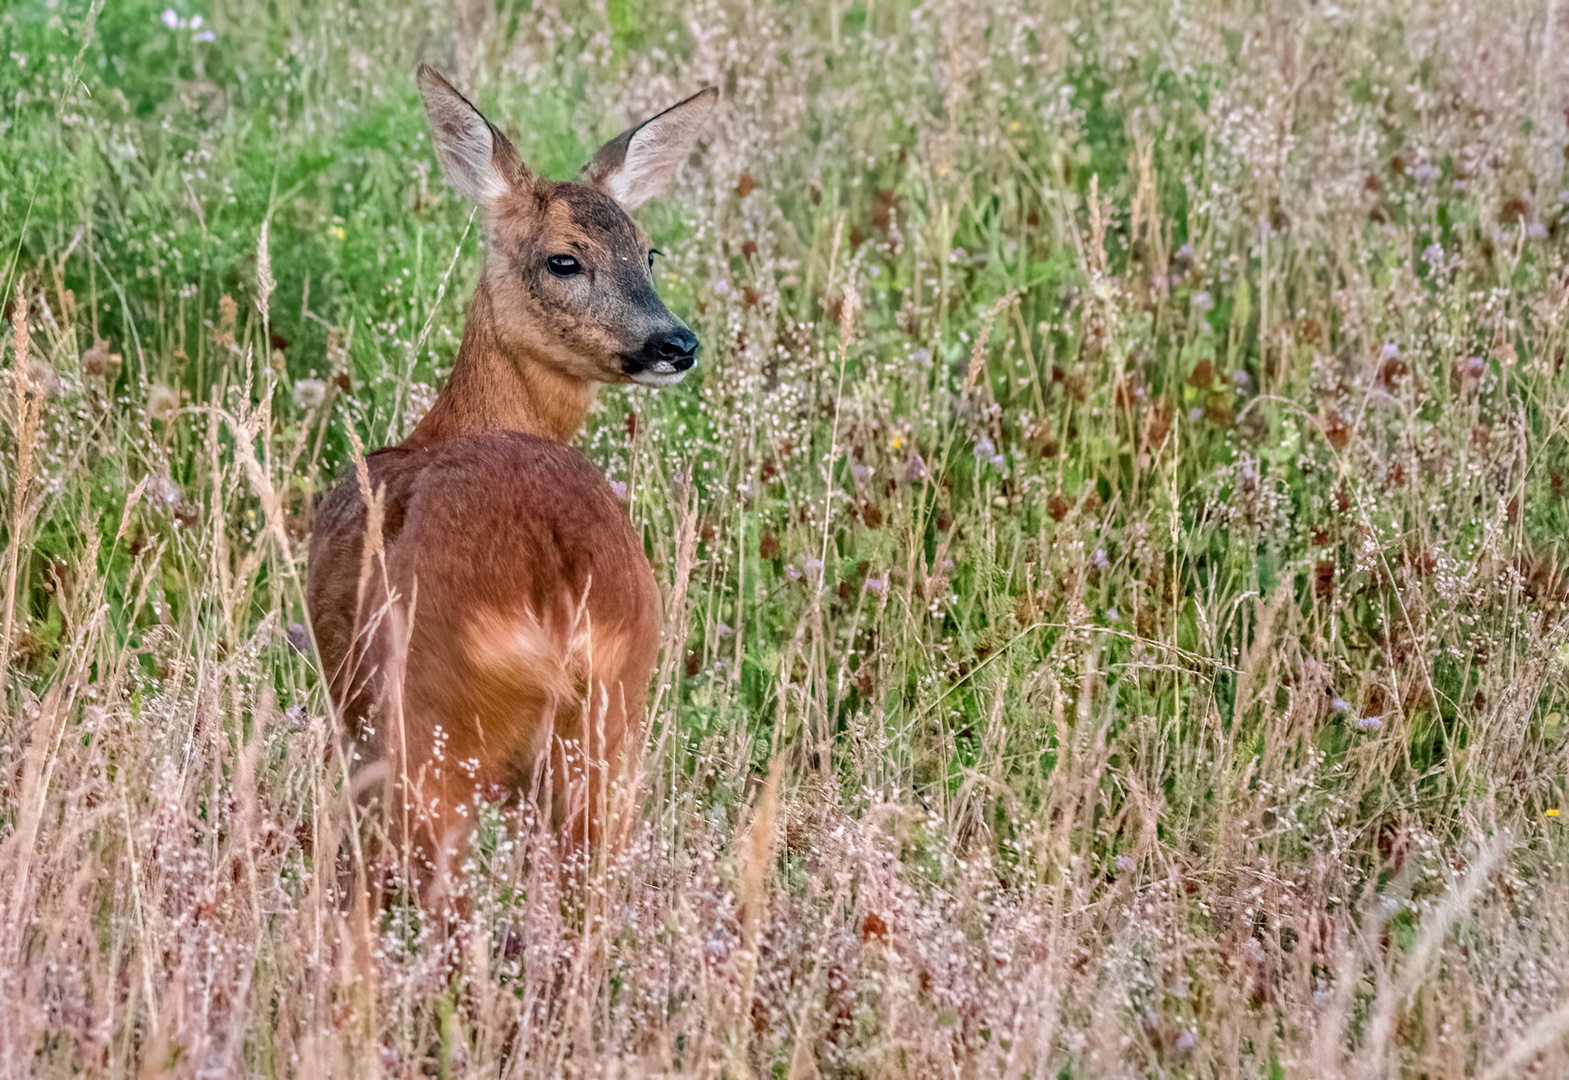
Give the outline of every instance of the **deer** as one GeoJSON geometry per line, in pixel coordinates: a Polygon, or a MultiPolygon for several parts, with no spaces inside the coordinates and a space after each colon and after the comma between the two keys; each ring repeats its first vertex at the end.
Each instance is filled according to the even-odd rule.
{"type": "Polygon", "coordinates": [[[603,384],[674,385],[693,368],[699,339],[658,297],[652,274],[655,251],[629,214],[664,191],[694,149],[719,96],[710,87],[610,139],[572,181],[550,181],[528,169],[511,141],[437,71],[421,64],[416,77],[438,161],[449,184],[482,211],[487,247],[450,377],[404,442],[369,453],[324,497],[314,515],[306,594],[308,615],[351,760],[351,785],[367,805],[379,802],[388,822],[385,836],[410,859],[428,899],[450,893],[471,834],[477,799],[534,797],[545,820],[569,846],[599,842],[608,792],[637,753],[663,624],[662,598],[639,534],[603,474],[572,446],[603,384]]]}

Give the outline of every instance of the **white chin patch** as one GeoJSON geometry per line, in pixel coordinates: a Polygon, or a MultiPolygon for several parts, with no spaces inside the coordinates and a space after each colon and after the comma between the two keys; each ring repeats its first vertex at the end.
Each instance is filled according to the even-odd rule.
{"type": "Polygon", "coordinates": [[[690,369],[678,370],[668,361],[661,361],[646,369],[632,374],[629,377],[635,382],[646,386],[661,387],[671,386],[681,381],[690,369]]]}

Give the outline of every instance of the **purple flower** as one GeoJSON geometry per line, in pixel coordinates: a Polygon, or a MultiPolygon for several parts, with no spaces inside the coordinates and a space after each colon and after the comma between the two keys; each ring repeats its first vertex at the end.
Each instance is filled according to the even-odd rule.
{"type": "Polygon", "coordinates": [[[907,479],[913,483],[927,479],[929,475],[926,465],[920,455],[916,454],[911,459],[907,466],[906,473],[907,479]]]}
{"type": "Polygon", "coordinates": [[[177,29],[180,25],[180,19],[177,13],[171,8],[166,8],[161,14],[160,18],[164,26],[169,29],[177,29]]]}
{"type": "Polygon", "coordinates": [[[1534,239],[1545,239],[1547,235],[1547,227],[1542,222],[1532,222],[1526,226],[1525,230],[1527,237],[1534,239]]]}
{"type": "Polygon", "coordinates": [[[1393,343],[1385,343],[1382,348],[1381,353],[1381,359],[1385,361],[1397,359],[1400,355],[1400,351],[1397,345],[1393,343]]]}

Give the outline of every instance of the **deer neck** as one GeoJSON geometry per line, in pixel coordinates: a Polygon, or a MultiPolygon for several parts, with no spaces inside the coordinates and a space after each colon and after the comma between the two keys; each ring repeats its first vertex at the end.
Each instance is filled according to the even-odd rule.
{"type": "Polygon", "coordinates": [[[597,392],[597,383],[564,375],[527,346],[503,348],[496,330],[493,302],[487,285],[482,279],[469,305],[464,334],[451,376],[432,407],[403,445],[409,449],[427,447],[461,436],[492,431],[516,431],[564,443],[570,442],[582,427],[597,392]]]}

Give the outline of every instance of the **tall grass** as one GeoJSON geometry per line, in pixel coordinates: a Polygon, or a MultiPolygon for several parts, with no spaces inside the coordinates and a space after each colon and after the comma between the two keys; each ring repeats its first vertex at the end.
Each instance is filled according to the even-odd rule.
{"type": "Polygon", "coordinates": [[[1123,4],[958,0],[751,5],[730,0],[419,4],[28,0],[0,17],[0,283],[6,301],[0,414],[4,691],[0,736],[0,1057],[7,1075],[422,1075],[1546,1077],[1569,1071],[1569,883],[1562,806],[1569,748],[1563,535],[1569,523],[1568,10],[1537,3],[1123,4]],[[720,122],[670,198],[642,218],[662,251],[660,290],[704,340],[700,370],[674,391],[607,390],[580,446],[626,493],[667,596],[668,630],[644,757],[618,802],[625,847],[565,865],[519,807],[484,806],[462,932],[406,904],[371,911],[349,883],[362,834],[300,597],[312,501],[364,446],[399,440],[428,405],[455,352],[482,233],[436,172],[411,79],[420,58],[449,70],[541,170],[568,176],[603,137],[709,83],[723,89],[720,122]]]}

